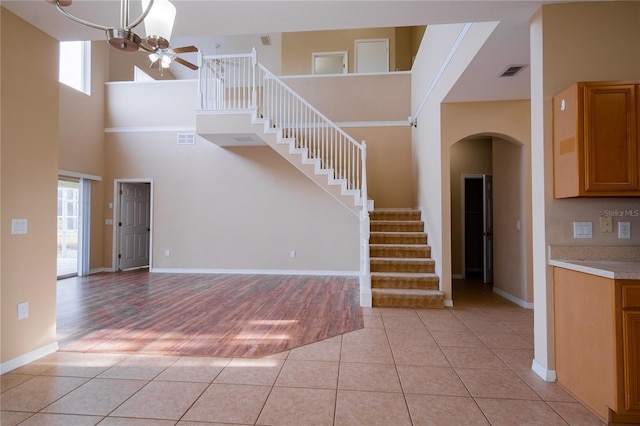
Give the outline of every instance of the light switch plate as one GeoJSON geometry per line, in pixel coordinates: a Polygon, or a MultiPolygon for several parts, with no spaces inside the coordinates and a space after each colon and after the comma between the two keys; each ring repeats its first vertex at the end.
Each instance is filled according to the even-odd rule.
{"type": "Polygon", "coordinates": [[[12,219],[11,226],[11,233],[15,235],[20,234],[27,234],[28,226],[28,220],[26,219],[12,219]]]}
{"type": "Polygon", "coordinates": [[[585,239],[592,238],[592,222],[573,222],[574,239],[585,239]]]}

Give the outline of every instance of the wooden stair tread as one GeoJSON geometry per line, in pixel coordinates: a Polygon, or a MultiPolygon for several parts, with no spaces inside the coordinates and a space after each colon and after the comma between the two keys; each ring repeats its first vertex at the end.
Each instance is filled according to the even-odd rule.
{"type": "Polygon", "coordinates": [[[413,279],[436,280],[439,280],[439,277],[434,273],[417,273],[395,272],[371,272],[372,278],[376,277],[383,278],[395,278],[404,279],[408,278],[413,279]]]}
{"type": "Polygon", "coordinates": [[[407,249],[430,248],[430,246],[425,244],[408,244],[404,243],[400,244],[386,243],[373,243],[375,244],[370,244],[370,247],[377,248],[386,248],[407,249]]]}
{"type": "Polygon", "coordinates": [[[398,296],[405,295],[420,296],[443,297],[443,293],[439,290],[417,289],[400,289],[380,288],[372,289],[372,293],[377,293],[381,295],[389,295],[398,296]]]}
{"type": "Polygon", "coordinates": [[[387,257],[370,257],[371,262],[382,263],[388,262],[389,263],[395,263],[399,262],[406,263],[426,263],[430,264],[436,262],[430,258],[409,258],[387,257]]]}

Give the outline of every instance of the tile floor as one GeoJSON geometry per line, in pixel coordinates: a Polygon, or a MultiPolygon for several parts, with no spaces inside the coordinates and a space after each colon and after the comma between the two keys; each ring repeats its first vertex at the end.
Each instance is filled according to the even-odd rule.
{"type": "Polygon", "coordinates": [[[533,313],[503,300],[483,285],[465,285],[454,287],[455,309],[428,310],[377,308],[364,309],[365,328],[262,359],[240,359],[72,353],[58,352],[1,376],[0,403],[2,425],[190,425],[232,424],[239,425],[521,425],[602,425],[599,420],[555,383],[545,383],[530,370],[533,353],[533,313]]]}

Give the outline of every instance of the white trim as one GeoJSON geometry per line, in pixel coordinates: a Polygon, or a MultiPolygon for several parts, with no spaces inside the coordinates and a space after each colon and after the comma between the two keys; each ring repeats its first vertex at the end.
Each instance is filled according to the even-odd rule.
{"type": "Polygon", "coordinates": [[[106,133],[139,133],[146,132],[144,133],[153,132],[196,132],[196,127],[180,126],[147,126],[145,127],[113,127],[105,128],[104,131],[106,133]]]}
{"type": "Polygon", "coordinates": [[[113,268],[105,267],[101,268],[98,268],[90,269],[89,274],[95,274],[105,272],[115,272],[113,268]]]}
{"type": "Polygon", "coordinates": [[[450,308],[454,306],[453,300],[451,299],[446,299],[442,302],[444,302],[444,307],[450,307],[450,308]]]}
{"type": "Polygon", "coordinates": [[[263,270],[241,269],[215,269],[193,268],[150,268],[150,272],[159,273],[180,273],[189,274],[193,273],[206,274],[225,274],[248,275],[296,275],[319,276],[350,276],[357,277],[360,275],[360,271],[337,271],[315,270],[263,270]]]}
{"type": "Polygon", "coordinates": [[[102,181],[102,177],[101,176],[85,174],[85,173],[76,172],[64,170],[58,170],[58,175],[62,177],[68,177],[98,181],[102,181]]]}
{"type": "Polygon", "coordinates": [[[4,374],[17,368],[21,367],[30,363],[45,356],[58,351],[58,344],[59,343],[55,342],[40,348],[17,357],[4,363],[0,364],[0,374],[4,374]]]}
{"type": "Polygon", "coordinates": [[[358,77],[376,75],[388,75],[411,74],[411,71],[391,71],[393,72],[381,73],[376,73],[358,74],[354,73],[344,74],[318,74],[314,75],[310,74],[300,75],[295,75],[279,76],[279,78],[284,81],[288,79],[295,79],[318,78],[346,77],[358,77]]]}
{"type": "Polygon", "coordinates": [[[110,85],[120,85],[143,84],[172,84],[188,82],[197,82],[199,79],[188,79],[172,80],[168,79],[160,80],[154,80],[152,81],[115,81],[105,82],[105,85],[109,86],[110,85]]]}
{"type": "Polygon", "coordinates": [[[527,302],[516,297],[506,292],[505,291],[495,287],[495,284],[493,287],[493,292],[506,299],[518,305],[523,308],[528,309],[534,309],[534,303],[527,302]]]}
{"type": "Polygon", "coordinates": [[[547,382],[555,382],[557,377],[555,370],[549,370],[543,366],[534,359],[532,363],[532,371],[540,377],[547,382]]]}
{"type": "Polygon", "coordinates": [[[335,122],[336,125],[343,128],[356,127],[407,127],[411,124],[405,120],[400,121],[370,121],[348,122],[335,122]]]}

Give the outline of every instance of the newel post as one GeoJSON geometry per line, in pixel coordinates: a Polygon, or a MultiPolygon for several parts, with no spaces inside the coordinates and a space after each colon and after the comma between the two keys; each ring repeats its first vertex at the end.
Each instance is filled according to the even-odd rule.
{"type": "Polygon", "coordinates": [[[372,307],[371,279],[370,266],[370,251],[369,247],[370,227],[370,221],[368,207],[367,179],[366,156],[366,142],[362,140],[361,147],[361,161],[362,165],[361,188],[362,209],[360,217],[360,247],[361,251],[360,284],[360,305],[363,307],[372,307]]]}

